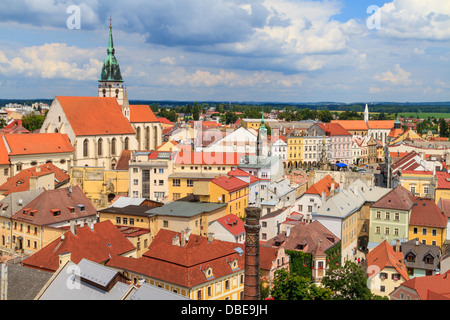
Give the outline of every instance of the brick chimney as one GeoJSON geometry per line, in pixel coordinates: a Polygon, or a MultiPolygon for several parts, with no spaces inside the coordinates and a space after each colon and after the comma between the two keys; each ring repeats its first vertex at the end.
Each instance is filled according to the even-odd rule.
{"type": "Polygon", "coordinates": [[[261,209],[257,207],[247,207],[245,210],[246,218],[244,226],[245,228],[245,267],[244,290],[244,300],[261,300],[260,291],[260,280],[259,241],[260,224],[259,221],[261,214],[261,209]]]}

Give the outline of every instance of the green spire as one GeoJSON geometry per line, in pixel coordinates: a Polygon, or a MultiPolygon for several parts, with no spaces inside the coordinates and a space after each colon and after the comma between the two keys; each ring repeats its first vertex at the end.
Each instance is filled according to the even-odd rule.
{"type": "Polygon", "coordinates": [[[121,74],[119,65],[114,55],[115,51],[113,43],[112,27],[110,23],[110,29],[108,46],[107,51],[107,56],[104,61],[102,69],[101,76],[99,81],[108,81],[123,82],[121,74]]]}

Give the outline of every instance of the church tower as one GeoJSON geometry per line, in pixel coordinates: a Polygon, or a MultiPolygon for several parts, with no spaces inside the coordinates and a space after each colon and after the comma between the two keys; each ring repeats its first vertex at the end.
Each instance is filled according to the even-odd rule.
{"type": "Polygon", "coordinates": [[[267,133],[267,129],[265,126],[264,122],[264,118],[262,117],[261,123],[260,127],[258,131],[256,146],[256,155],[259,161],[260,157],[267,156],[268,154],[268,146],[267,133]]]}
{"type": "Polygon", "coordinates": [[[107,56],[104,61],[99,81],[98,92],[99,97],[115,97],[120,105],[122,106],[124,101],[124,97],[123,80],[121,74],[119,65],[114,55],[115,51],[113,43],[112,28],[111,22],[110,25],[109,41],[107,51],[107,56]]]}
{"type": "Polygon", "coordinates": [[[364,114],[364,120],[367,125],[368,125],[369,117],[368,104],[366,104],[364,114]]]}

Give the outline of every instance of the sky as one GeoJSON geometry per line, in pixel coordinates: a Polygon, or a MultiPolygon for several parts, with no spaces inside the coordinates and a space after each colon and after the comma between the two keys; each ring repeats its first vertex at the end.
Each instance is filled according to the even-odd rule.
{"type": "Polygon", "coordinates": [[[78,1],[48,0],[1,0],[0,5],[0,99],[52,99],[56,96],[95,96],[108,41],[110,18],[112,22],[115,51],[130,100],[222,101],[239,102],[245,101],[298,103],[331,101],[348,103],[385,101],[406,102],[425,102],[450,101],[450,1],[442,0],[170,0],[94,0],[78,1]]]}

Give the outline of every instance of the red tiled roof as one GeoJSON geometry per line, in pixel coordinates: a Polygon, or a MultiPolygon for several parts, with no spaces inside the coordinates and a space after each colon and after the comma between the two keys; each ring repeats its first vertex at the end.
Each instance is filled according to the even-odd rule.
{"type": "Polygon", "coordinates": [[[449,272],[442,274],[437,274],[432,276],[420,277],[415,277],[409,280],[400,285],[402,286],[415,290],[421,301],[422,300],[446,300],[450,299],[450,279],[449,272]]]}
{"type": "Polygon", "coordinates": [[[129,169],[129,165],[132,153],[132,151],[130,150],[123,150],[120,155],[115,167],[116,170],[127,170],[129,169]]]}
{"type": "Polygon", "coordinates": [[[56,99],[60,104],[76,136],[101,135],[124,134],[134,134],[135,132],[130,123],[123,115],[120,107],[115,98],[101,97],[69,97],[57,96],[56,99]]]}
{"type": "Polygon", "coordinates": [[[402,186],[398,186],[394,189],[393,189],[383,197],[373,204],[372,203],[372,207],[377,208],[395,209],[408,211],[413,207],[415,198],[411,192],[402,186]]]}
{"type": "Polygon", "coordinates": [[[130,105],[130,122],[133,123],[141,123],[146,122],[144,123],[153,122],[160,122],[160,121],[155,115],[149,105],[130,105]]]}
{"type": "Polygon", "coordinates": [[[46,175],[54,172],[55,183],[55,187],[59,186],[58,185],[69,181],[70,176],[62,170],[50,163],[37,166],[41,169],[37,173],[37,167],[28,168],[21,171],[14,176],[8,179],[4,184],[0,185],[0,191],[4,191],[2,195],[7,195],[14,192],[25,191],[29,190],[30,188],[29,182],[31,177],[46,175]]]}
{"type": "Polygon", "coordinates": [[[427,199],[416,198],[415,203],[417,204],[412,208],[410,220],[409,225],[441,228],[445,228],[447,224],[447,219],[439,207],[434,201],[435,200],[427,199]]]}
{"type": "Polygon", "coordinates": [[[72,193],[69,197],[69,188],[61,188],[52,190],[48,190],[42,193],[29,203],[24,205],[23,209],[13,214],[12,219],[19,220],[41,226],[61,222],[65,222],[74,219],[81,219],[87,217],[96,215],[97,211],[78,185],[72,187],[72,193]],[[24,209],[37,210],[33,216],[23,214],[24,209]],[[62,212],[59,215],[55,216],[51,213],[51,210],[57,208],[62,212]],[[80,205],[84,205],[84,209],[82,212],[77,206],[80,205]],[[69,210],[70,207],[74,208],[74,212],[72,214],[69,210]]]}
{"type": "Polygon", "coordinates": [[[366,130],[367,132],[368,128],[367,125],[364,120],[331,120],[331,123],[337,123],[341,125],[344,129],[349,130],[358,131],[362,130],[366,130]]]}
{"type": "Polygon", "coordinates": [[[48,271],[56,271],[59,266],[59,254],[69,252],[71,253],[71,261],[77,263],[84,258],[98,263],[102,263],[107,261],[111,258],[131,251],[135,249],[131,242],[118,230],[111,221],[108,220],[94,224],[93,231],[86,225],[83,227],[78,227],[75,235],[70,231],[65,232],[63,240],[59,237],[43,248],[22,262],[26,266],[41,269],[48,271]]]}
{"type": "Polygon", "coordinates": [[[240,218],[233,214],[229,214],[216,220],[219,224],[220,224],[227,230],[235,236],[236,236],[245,232],[244,223],[240,218]]]}
{"type": "Polygon", "coordinates": [[[231,176],[233,177],[227,176],[218,176],[210,181],[223,189],[227,190],[229,192],[233,192],[248,187],[248,183],[238,178],[231,176]]]}
{"type": "Polygon", "coordinates": [[[440,189],[450,189],[450,174],[446,172],[438,171],[440,172],[436,172],[435,178],[436,176],[438,180],[438,184],[437,188],[440,189]]]}
{"type": "Polygon", "coordinates": [[[167,230],[161,229],[151,243],[148,250],[141,258],[137,259],[118,257],[114,257],[106,264],[112,267],[138,271],[140,273],[147,276],[169,282],[189,288],[203,283],[209,281],[204,272],[211,266],[214,279],[216,279],[230,275],[244,269],[244,255],[240,255],[228,245],[219,240],[215,240],[208,242],[207,238],[191,234],[188,241],[184,247],[173,245],[172,240],[174,236],[180,237],[180,233],[167,230]],[[238,269],[232,270],[230,264],[236,258],[238,262],[238,269]]]}
{"type": "Polygon", "coordinates": [[[4,137],[11,151],[10,151],[9,155],[22,155],[35,154],[58,153],[69,153],[75,150],[68,138],[67,134],[55,133],[35,133],[31,134],[5,134],[4,137]]]}
{"type": "Polygon", "coordinates": [[[346,130],[343,126],[338,123],[318,123],[319,127],[325,132],[327,136],[352,136],[352,134],[346,130]]]}
{"type": "Polygon", "coordinates": [[[369,128],[372,129],[390,129],[394,128],[394,126],[395,120],[369,120],[368,123],[369,128]]]}
{"type": "Polygon", "coordinates": [[[406,280],[409,280],[407,269],[403,262],[403,254],[400,252],[395,252],[393,248],[385,240],[366,255],[367,259],[367,265],[377,267],[379,268],[372,268],[372,271],[368,274],[369,278],[370,278],[377,274],[375,271],[376,269],[381,271],[387,267],[391,267],[395,268],[400,275],[406,280]]]}
{"type": "Polygon", "coordinates": [[[157,117],[158,121],[163,124],[173,125],[175,124],[167,119],[168,118],[162,117],[157,117]]]}
{"type": "Polygon", "coordinates": [[[334,183],[335,190],[336,189],[340,186],[339,185],[330,175],[328,175],[310,187],[306,190],[305,194],[316,194],[320,196],[322,196],[322,192],[325,192],[327,197],[330,193],[332,183],[334,183]]]}

